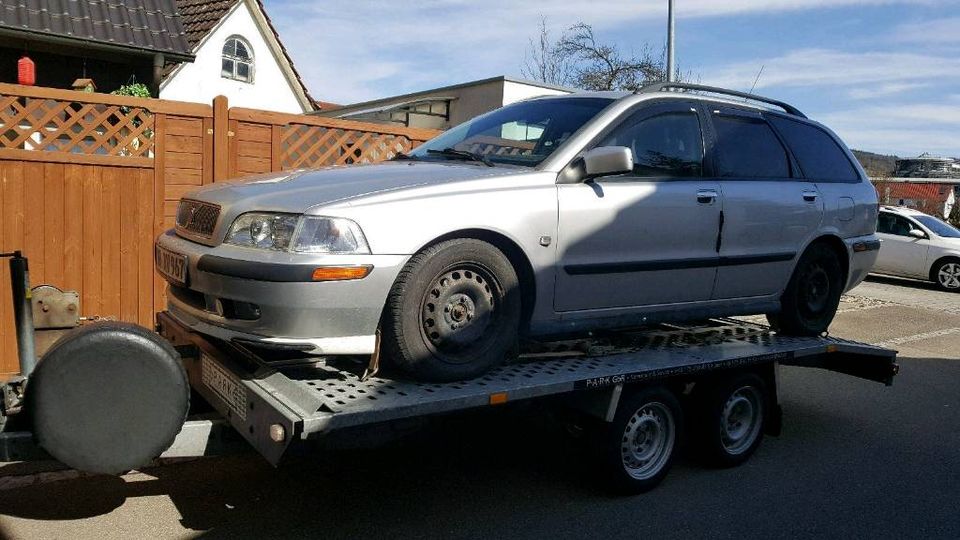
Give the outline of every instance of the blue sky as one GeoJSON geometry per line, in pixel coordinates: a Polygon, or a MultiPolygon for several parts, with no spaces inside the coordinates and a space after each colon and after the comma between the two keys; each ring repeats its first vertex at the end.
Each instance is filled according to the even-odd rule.
{"type": "MultiPolygon", "coordinates": [[[[706,83],[748,91],[761,66],[765,66],[756,92],[787,100],[812,117],[834,128],[851,147],[904,156],[927,152],[960,157],[960,0],[677,0],[677,55],[679,66],[706,83]]],[[[593,26],[600,40],[616,43],[625,50],[640,50],[646,42],[659,50],[665,39],[666,0],[556,0],[549,2],[522,0],[428,0],[413,2],[378,0],[265,0],[266,8],[315,98],[328,101],[350,103],[504,74],[518,77],[529,38],[535,34],[541,13],[554,34],[580,20],[593,26]]]]}

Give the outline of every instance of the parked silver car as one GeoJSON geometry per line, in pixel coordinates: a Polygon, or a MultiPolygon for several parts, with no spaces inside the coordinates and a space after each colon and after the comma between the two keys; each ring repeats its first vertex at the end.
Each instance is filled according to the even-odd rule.
{"type": "Polygon", "coordinates": [[[453,380],[479,375],[515,351],[519,336],[536,337],[702,317],[767,313],[782,332],[807,335],[823,332],[832,320],[842,292],[860,282],[877,258],[877,197],[864,172],[838,137],[785,103],[715,88],[674,84],[648,87],[637,93],[588,93],[531,99],[480,116],[387,163],[282,173],[204,188],[181,200],[175,228],[157,239],[157,267],[169,282],[169,311],[194,330],[228,340],[327,355],[372,354],[379,328],[385,357],[422,379],[453,380]]]}
{"type": "Polygon", "coordinates": [[[877,232],[883,243],[883,247],[873,269],[875,273],[933,281],[942,290],[960,292],[960,230],[934,217],[912,209],[903,207],[881,207],[879,216],[877,232]]]}

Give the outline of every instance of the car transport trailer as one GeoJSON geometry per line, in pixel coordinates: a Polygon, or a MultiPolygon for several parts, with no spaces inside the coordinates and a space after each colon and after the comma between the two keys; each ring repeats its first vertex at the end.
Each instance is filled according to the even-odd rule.
{"type": "MultiPolygon", "coordinates": [[[[379,359],[319,358],[288,351],[257,350],[241,342],[219,341],[194,332],[166,312],[158,314],[156,332],[123,323],[91,323],[68,333],[42,357],[33,373],[5,385],[5,409],[21,430],[0,434],[0,457],[39,455],[29,449],[36,448],[79,470],[117,474],[144,465],[155,457],[215,454],[224,435],[215,429],[227,423],[274,466],[295,447],[350,428],[379,429],[391,422],[532,400],[548,400],[592,424],[597,464],[612,488],[629,494],[650,489],[666,475],[681,443],[712,464],[728,467],[746,461],[765,434],[778,434],[781,420],[777,391],[779,365],[796,365],[826,369],[890,385],[897,371],[896,351],[831,337],[785,337],[764,326],[731,319],[713,319],[692,324],[660,324],[653,327],[594,334],[584,338],[526,344],[516,360],[469,381],[429,384],[378,372],[379,359]],[[223,421],[187,419],[191,389],[209,403],[223,421]]],[[[18,315],[18,328],[31,323],[18,315]]]]}

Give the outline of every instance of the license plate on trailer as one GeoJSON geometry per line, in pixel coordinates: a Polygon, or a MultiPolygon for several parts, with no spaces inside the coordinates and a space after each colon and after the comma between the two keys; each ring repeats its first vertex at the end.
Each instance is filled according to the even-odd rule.
{"type": "Polygon", "coordinates": [[[187,281],[187,268],[188,264],[186,255],[179,254],[169,250],[159,245],[155,245],[155,259],[156,267],[160,273],[180,285],[186,285],[187,281]]]}
{"type": "Polygon", "coordinates": [[[235,414],[242,420],[246,420],[246,393],[238,378],[227,370],[218,364],[206,354],[201,353],[201,382],[218,396],[229,408],[235,414]]]}

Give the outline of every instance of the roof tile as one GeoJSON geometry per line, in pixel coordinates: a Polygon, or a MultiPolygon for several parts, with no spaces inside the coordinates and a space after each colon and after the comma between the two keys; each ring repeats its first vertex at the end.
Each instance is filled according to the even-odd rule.
{"type": "Polygon", "coordinates": [[[187,38],[177,10],[176,0],[3,0],[0,10],[0,31],[29,34],[43,33],[91,42],[106,43],[148,52],[159,52],[181,57],[192,57],[192,47],[187,38]]]}

